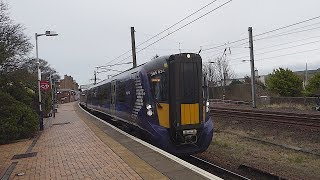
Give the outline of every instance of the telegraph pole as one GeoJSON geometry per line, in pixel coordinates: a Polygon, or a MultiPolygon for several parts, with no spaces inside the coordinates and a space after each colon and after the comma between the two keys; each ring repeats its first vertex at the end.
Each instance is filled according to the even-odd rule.
{"type": "Polygon", "coordinates": [[[94,86],[96,84],[97,78],[97,73],[98,72],[94,71],[94,86]]]}
{"type": "Polygon", "coordinates": [[[304,91],[306,87],[307,86],[308,78],[308,74],[307,61],[306,63],[305,75],[304,82],[304,91]]]}
{"type": "Polygon", "coordinates": [[[55,93],[53,87],[53,82],[52,73],[50,73],[50,83],[51,93],[52,111],[53,116],[55,119],[55,104],[54,95],[55,93]]]}
{"type": "Polygon", "coordinates": [[[137,67],[136,57],[136,53],[135,40],[135,32],[134,27],[131,27],[131,35],[132,49],[133,64],[133,68],[137,67]]]}
{"type": "Polygon", "coordinates": [[[252,107],[255,108],[256,108],[256,94],[255,79],[254,62],[254,57],[253,44],[252,27],[250,27],[248,28],[249,36],[249,40],[250,56],[251,72],[251,76],[252,92],[252,107]]]}

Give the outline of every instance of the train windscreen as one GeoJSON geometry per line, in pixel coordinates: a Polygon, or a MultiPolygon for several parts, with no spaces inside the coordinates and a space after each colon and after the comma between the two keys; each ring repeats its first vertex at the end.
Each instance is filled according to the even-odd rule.
{"type": "Polygon", "coordinates": [[[168,90],[167,73],[165,72],[160,73],[162,74],[158,74],[151,77],[152,91],[152,93],[157,102],[168,102],[168,90]]]}

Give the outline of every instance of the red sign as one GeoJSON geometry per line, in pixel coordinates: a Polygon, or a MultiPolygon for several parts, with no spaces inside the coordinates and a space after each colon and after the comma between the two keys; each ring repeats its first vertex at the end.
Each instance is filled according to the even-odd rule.
{"type": "Polygon", "coordinates": [[[49,81],[40,81],[40,90],[45,91],[49,91],[50,89],[50,85],[49,81]]]}

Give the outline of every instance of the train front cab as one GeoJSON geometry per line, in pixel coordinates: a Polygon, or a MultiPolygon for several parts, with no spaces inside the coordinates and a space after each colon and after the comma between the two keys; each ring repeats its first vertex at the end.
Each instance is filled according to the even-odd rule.
{"type": "Polygon", "coordinates": [[[205,93],[206,89],[203,85],[202,74],[202,61],[200,56],[196,54],[180,54],[176,55],[172,55],[167,61],[167,67],[162,74],[152,80],[154,90],[157,103],[157,112],[159,121],[159,125],[167,128],[170,140],[168,143],[164,138],[162,144],[170,152],[176,154],[191,154],[205,151],[212,140],[213,132],[213,125],[211,119],[207,116],[206,111],[207,98],[205,93]]]}

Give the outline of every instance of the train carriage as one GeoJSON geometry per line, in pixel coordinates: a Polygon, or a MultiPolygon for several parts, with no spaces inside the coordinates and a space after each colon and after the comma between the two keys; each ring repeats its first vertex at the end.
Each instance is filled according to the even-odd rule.
{"type": "Polygon", "coordinates": [[[124,121],[137,127],[147,134],[153,144],[171,153],[178,155],[184,155],[197,153],[205,151],[211,142],[213,134],[213,124],[211,119],[208,115],[208,102],[206,82],[202,76],[202,60],[200,55],[191,53],[183,53],[168,56],[160,57],[153,60],[138,67],[129,70],[93,86],[86,91],[86,97],[81,99],[81,103],[89,108],[106,114],[120,121],[124,121]]]}

